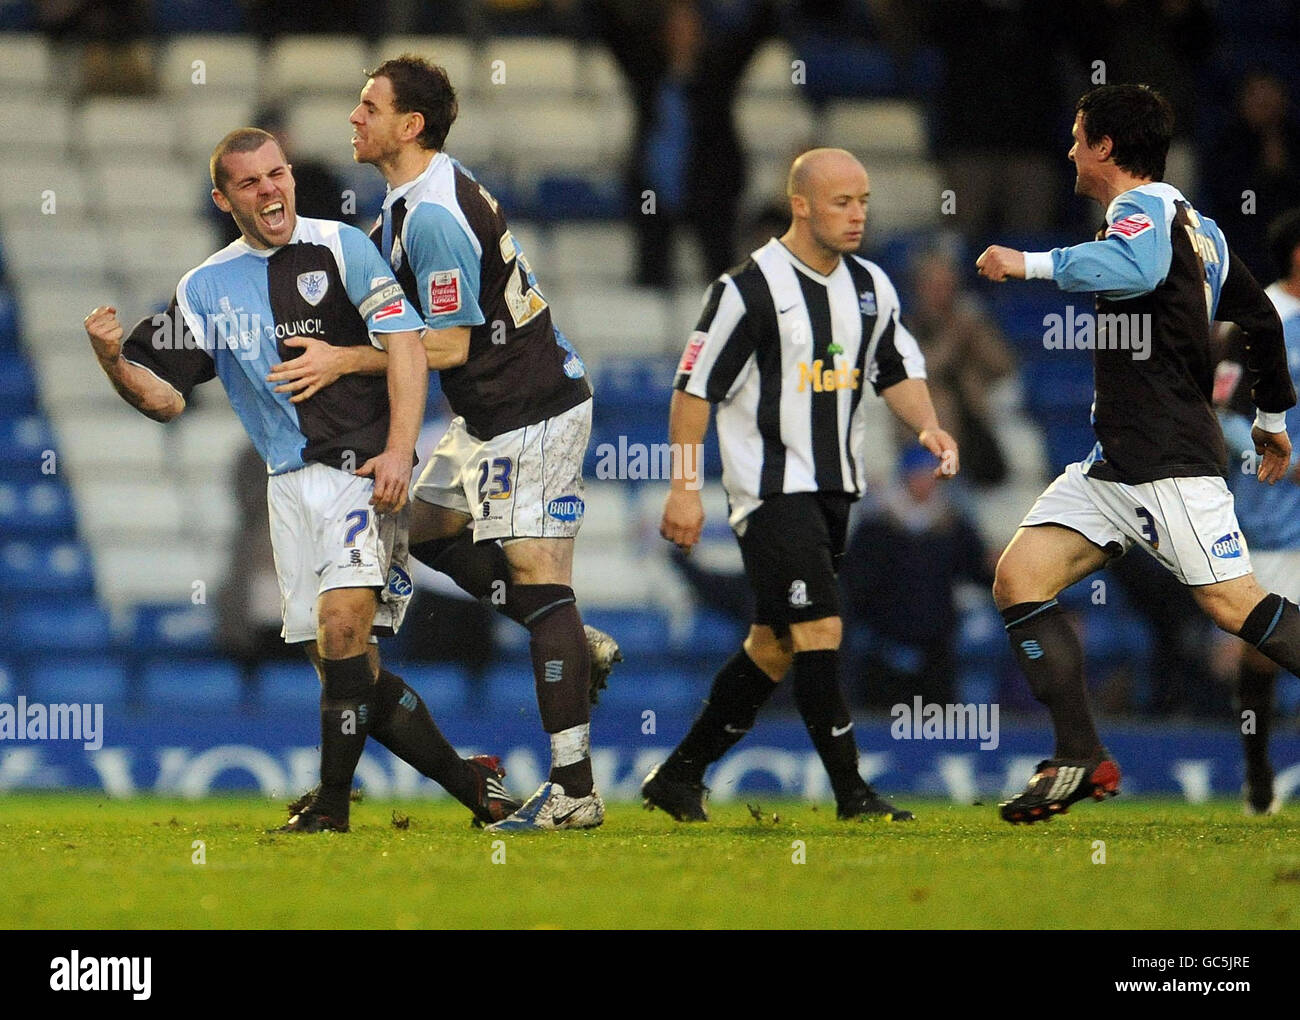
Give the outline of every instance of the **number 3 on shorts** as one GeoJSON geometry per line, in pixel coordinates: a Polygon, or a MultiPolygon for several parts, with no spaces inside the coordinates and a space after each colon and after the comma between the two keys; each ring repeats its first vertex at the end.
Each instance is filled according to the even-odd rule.
{"type": "Polygon", "coordinates": [[[498,457],[490,460],[486,459],[480,462],[478,488],[478,498],[480,502],[486,498],[501,499],[508,498],[512,491],[511,475],[513,467],[512,458],[498,457]]]}
{"type": "Polygon", "coordinates": [[[1149,511],[1144,507],[1135,507],[1135,512],[1141,524],[1141,535],[1150,544],[1153,549],[1157,549],[1159,545],[1159,538],[1154,519],[1149,511]]]}

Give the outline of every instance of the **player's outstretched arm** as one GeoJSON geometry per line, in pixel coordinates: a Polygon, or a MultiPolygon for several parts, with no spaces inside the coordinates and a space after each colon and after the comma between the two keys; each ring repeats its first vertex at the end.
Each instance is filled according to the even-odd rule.
{"type": "Polygon", "coordinates": [[[125,401],[147,417],[160,422],[169,422],[185,409],[185,399],[174,387],[151,372],[126,360],[122,355],[125,331],[113,306],[98,306],[85,318],[84,325],[99,364],[118,393],[125,401]]]}
{"type": "Polygon", "coordinates": [[[380,513],[397,512],[406,504],[414,460],[415,449],[427,399],[428,376],[420,334],[414,331],[401,331],[382,335],[388,354],[387,378],[390,407],[390,422],[385,451],[361,465],[356,474],[374,477],[374,492],[371,502],[380,513]]]}
{"type": "Polygon", "coordinates": [[[670,407],[669,438],[673,461],[670,489],[665,505],[660,528],[660,535],[687,553],[699,541],[704,521],[704,511],[700,495],[703,468],[701,451],[708,427],[710,411],[709,401],[679,390],[674,390],[670,407]]]}
{"type": "Polygon", "coordinates": [[[302,402],[346,374],[383,375],[387,373],[388,357],[386,352],[369,345],[337,346],[316,338],[308,337],[290,337],[283,341],[285,346],[303,348],[303,353],[296,358],[276,364],[266,378],[268,382],[276,383],[275,392],[294,394],[289,398],[292,403],[302,402]]]}
{"type": "Polygon", "coordinates": [[[940,463],[933,473],[938,478],[954,477],[959,471],[958,447],[952,436],[940,427],[925,380],[921,378],[907,378],[883,390],[881,396],[897,418],[917,434],[919,443],[940,459],[940,463]]]}

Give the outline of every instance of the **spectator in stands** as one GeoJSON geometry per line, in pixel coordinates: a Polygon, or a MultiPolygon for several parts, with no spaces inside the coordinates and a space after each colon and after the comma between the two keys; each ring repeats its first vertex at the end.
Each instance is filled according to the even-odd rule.
{"type": "Polygon", "coordinates": [[[1059,175],[1057,153],[1062,139],[1068,139],[1069,125],[1060,123],[1059,49],[1070,28],[1070,6],[1033,0],[936,0],[926,6],[930,16],[926,36],[941,52],[945,66],[933,116],[935,154],[942,166],[944,188],[955,193],[955,225],[970,238],[984,233],[1042,231],[1055,224],[1059,175]]]}
{"type": "Polygon", "coordinates": [[[1266,225],[1295,203],[1300,191],[1300,124],[1292,109],[1290,92],[1284,80],[1270,71],[1258,70],[1247,74],[1239,88],[1237,114],[1211,152],[1209,163],[1214,172],[1207,175],[1207,211],[1233,241],[1233,250],[1256,275],[1263,279],[1271,273],[1266,242],[1266,225]]]}
{"type": "MultiPolygon", "coordinates": [[[[904,319],[925,355],[929,388],[939,420],[948,423],[963,455],[963,475],[978,485],[997,485],[1006,478],[1007,464],[988,414],[987,397],[990,386],[1014,373],[1014,357],[998,329],[971,296],[962,291],[955,260],[938,250],[919,256],[913,268],[914,301],[904,319]]],[[[900,450],[913,438],[905,430],[896,429],[900,450]]]]}
{"type": "Polygon", "coordinates": [[[637,284],[665,288],[673,283],[673,240],[680,226],[689,226],[700,240],[706,278],[714,279],[734,264],[740,199],[745,185],[745,161],[733,116],[735,93],[746,64],[759,43],[772,32],[775,23],[773,0],[590,0],[580,13],[596,36],[607,45],[625,75],[636,110],[636,133],[627,171],[628,208],[637,237],[637,284]]]}
{"type": "Polygon", "coordinates": [[[77,85],[84,94],[150,94],[156,86],[151,47],[147,39],[150,26],[150,4],[143,0],[38,0],[34,5],[38,27],[55,43],[79,45],[81,49],[81,80],[77,85]]]}
{"type": "Polygon", "coordinates": [[[897,481],[881,494],[876,510],[869,511],[853,531],[840,568],[847,634],[844,683],[861,701],[884,708],[919,695],[927,702],[948,703],[954,699],[954,640],[959,624],[953,589],[964,581],[988,588],[994,576],[991,555],[975,527],[952,502],[933,474],[938,461],[929,451],[912,444],[899,457],[897,481]]]}
{"type": "MultiPolygon", "coordinates": [[[[293,160],[292,169],[297,189],[297,207],[299,215],[357,223],[355,214],[351,217],[343,215],[343,186],[338,176],[327,163],[301,154],[293,160]]],[[[254,126],[272,133],[285,153],[299,151],[289,131],[286,111],[282,107],[273,105],[260,109],[254,120],[254,126]]],[[[228,244],[240,236],[239,228],[230,216],[224,214],[213,205],[208,210],[218,226],[223,244],[228,244]]]]}

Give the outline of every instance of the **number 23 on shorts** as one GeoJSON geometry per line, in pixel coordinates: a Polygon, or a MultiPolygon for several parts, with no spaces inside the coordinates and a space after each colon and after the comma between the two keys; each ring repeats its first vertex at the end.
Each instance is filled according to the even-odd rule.
{"type": "Polygon", "coordinates": [[[478,496],[479,501],[489,498],[494,499],[505,499],[511,495],[513,462],[511,458],[500,457],[481,460],[479,467],[478,496]]]}

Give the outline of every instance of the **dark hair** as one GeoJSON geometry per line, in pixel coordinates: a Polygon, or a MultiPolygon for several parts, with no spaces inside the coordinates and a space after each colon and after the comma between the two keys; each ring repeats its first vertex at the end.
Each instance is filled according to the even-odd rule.
{"type": "Polygon", "coordinates": [[[1112,157],[1116,166],[1132,175],[1157,181],[1163,180],[1167,155],[1173,134],[1173,112],[1168,102],[1160,93],[1146,85],[1117,84],[1100,86],[1085,93],[1076,104],[1076,112],[1083,114],[1083,133],[1089,146],[1096,145],[1105,136],[1113,142],[1112,157]]]}
{"type": "Polygon", "coordinates": [[[421,147],[427,149],[442,149],[448,133],[458,114],[458,105],[455,91],[444,68],[433,64],[414,54],[403,54],[395,58],[387,60],[371,71],[365,72],[369,78],[386,77],[390,81],[394,95],[394,108],[401,113],[420,113],[424,119],[424,128],[416,140],[421,147]]]}
{"type": "Polygon", "coordinates": [[[1278,278],[1286,278],[1291,275],[1294,252],[1300,245],[1300,208],[1293,208],[1277,216],[1269,225],[1267,233],[1268,250],[1278,278]]]}
{"type": "Polygon", "coordinates": [[[268,132],[259,128],[243,127],[234,130],[225,135],[214,149],[210,159],[210,174],[214,187],[224,193],[224,188],[230,178],[223,162],[225,155],[232,153],[244,153],[257,151],[269,141],[278,145],[276,138],[268,132]]]}

